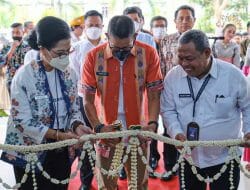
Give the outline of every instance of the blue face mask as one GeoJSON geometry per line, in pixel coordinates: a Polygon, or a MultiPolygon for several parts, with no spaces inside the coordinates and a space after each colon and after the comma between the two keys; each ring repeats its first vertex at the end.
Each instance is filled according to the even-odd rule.
{"type": "Polygon", "coordinates": [[[130,52],[130,50],[115,50],[117,51],[113,51],[114,58],[115,56],[119,61],[123,61],[129,56],[130,52]]]}

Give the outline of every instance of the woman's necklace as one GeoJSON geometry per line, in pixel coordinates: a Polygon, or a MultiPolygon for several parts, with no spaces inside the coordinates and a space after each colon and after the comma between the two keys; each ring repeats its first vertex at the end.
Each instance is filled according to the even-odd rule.
{"type": "Polygon", "coordinates": [[[224,49],[228,49],[226,48],[228,47],[230,42],[226,42],[222,41],[222,47],[223,45],[224,49]]]}

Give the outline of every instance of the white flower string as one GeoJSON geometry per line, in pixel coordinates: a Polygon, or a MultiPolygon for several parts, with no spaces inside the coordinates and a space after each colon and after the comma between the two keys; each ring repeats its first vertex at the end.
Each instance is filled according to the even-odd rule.
{"type": "MultiPolygon", "coordinates": [[[[230,147],[229,150],[229,154],[226,160],[224,165],[222,167],[219,172],[212,177],[205,178],[197,172],[196,166],[194,164],[191,156],[186,157],[186,159],[191,166],[191,169],[194,175],[196,175],[197,179],[206,183],[211,183],[219,179],[224,172],[226,171],[227,167],[228,164],[231,163],[230,178],[229,176],[230,185],[230,189],[234,189],[233,184],[233,167],[234,167],[233,163],[234,161],[232,160],[238,157],[237,151],[237,147],[230,147]]],[[[186,149],[190,149],[190,147],[183,147],[186,149]]],[[[186,150],[189,151],[191,150],[186,150]]]]}
{"type": "Polygon", "coordinates": [[[180,163],[183,161],[183,158],[185,154],[184,149],[181,150],[180,153],[179,157],[175,165],[173,166],[172,170],[171,170],[164,174],[161,174],[153,170],[149,164],[146,157],[143,154],[143,152],[140,146],[138,148],[138,153],[140,157],[141,155],[141,159],[144,164],[145,164],[148,171],[149,172],[153,172],[154,176],[159,177],[157,178],[162,178],[163,176],[163,175],[167,177],[170,175],[171,175],[176,172],[179,168],[180,163]]]}
{"type": "Polygon", "coordinates": [[[112,176],[116,176],[120,171],[121,170],[118,170],[123,168],[119,167],[121,165],[122,161],[122,156],[124,152],[124,144],[125,143],[121,142],[117,144],[115,150],[111,165],[109,170],[111,175],[112,172],[112,176]]]}
{"type": "Polygon", "coordinates": [[[242,164],[237,161],[237,162],[242,173],[248,178],[250,178],[250,172],[245,169],[244,168],[242,164]]]}
{"type": "Polygon", "coordinates": [[[233,176],[234,172],[233,174],[234,166],[234,160],[232,160],[230,161],[231,165],[229,173],[229,179],[230,185],[230,189],[235,189],[234,184],[233,178],[234,180],[233,176]]]}
{"type": "Polygon", "coordinates": [[[2,182],[2,186],[7,189],[19,189],[23,183],[24,184],[27,180],[28,176],[28,174],[30,171],[30,165],[31,164],[27,163],[25,168],[25,172],[22,178],[20,183],[18,183],[11,187],[11,186],[4,182],[3,181],[0,177],[0,185],[2,182]]]}
{"type": "Polygon", "coordinates": [[[83,150],[86,150],[88,155],[89,161],[92,168],[93,173],[95,173],[95,165],[96,155],[94,149],[93,151],[93,146],[91,142],[90,141],[86,141],[88,142],[85,142],[83,146],[83,150]]]}
{"type": "Polygon", "coordinates": [[[125,143],[121,142],[116,145],[114,156],[113,156],[111,165],[109,169],[110,170],[104,170],[106,169],[102,168],[97,164],[96,165],[97,169],[98,167],[99,169],[103,175],[105,175],[113,177],[117,176],[123,168],[128,159],[128,155],[130,152],[130,148],[127,147],[125,154],[122,160],[122,156],[124,153],[124,144],[125,143]]]}
{"type": "Polygon", "coordinates": [[[36,164],[38,169],[40,170],[42,175],[47,179],[51,181],[52,183],[56,184],[60,184],[64,185],[69,183],[70,179],[72,179],[76,176],[82,165],[82,162],[85,157],[86,153],[84,149],[81,153],[80,158],[79,160],[75,171],[71,173],[70,177],[63,180],[58,180],[54,178],[51,177],[43,168],[42,164],[40,162],[36,162],[38,163],[36,164]]]}
{"type": "MultiPolygon", "coordinates": [[[[36,175],[35,171],[36,167],[41,171],[43,176],[50,180],[52,183],[59,184],[66,184],[70,182],[68,181],[77,175],[77,171],[82,167],[82,161],[87,153],[93,170],[94,172],[94,163],[96,156],[92,145],[89,140],[103,139],[125,137],[130,137],[131,141],[126,148],[124,157],[121,159],[123,152],[123,145],[119,144],[116,146],[114,155],[110,169],[108,171],[98,166],[103,174],[113,176],[117,175],[127,161],[129,153],[131,153],[131,180],[136,190],[137,184],[137,151],[148,171],[153,172],[152,168],[148,164],[147,160],[143,154],[142,150],[138,143],[139,139],[135,136],[140,135],[152,138],[162,142],[176,146],[182,146],[184,147],[177,162],[171,171],[168,171],[167,175],[171,175],[174,171],[175,173],[181,164],[181,171],[184,164],[184,156],[191,166],[192,171],[200,181],[204,181],[206,183],[211,183],[219,178],[226,170],[228,164],[231,164],[229,181],[230,179],[230,189],[234,189],[233,182],[233,175],[234,159],[239,166],[239,167],[246,177],[250,178],[250,172],[246,171],[242,165],[237,150],[237,146],[244,143],[243,139],[237,139],[217,141],[190,141],[182,142],[159,135],[148,131],[134,130],[129,130],[127,131],[106,133],[102,133],[87,135],[83,135],[79,140],[73,139],[52,143],[29,146],[10,145],[6,144],[0,144],[0,149],[4,150],[21,152],[26,154],[26,160],[27,162],[24,175],[23,176],[20,183],[18,183],[12,187],[6,183],[0,178],[0,183],[2,183],[3,187],[7,189],[17,189],[21,187],[21,184],[25,183],[28,177],[28,173],[31,171],[33,181],[34,189],[37,189],[37,185],[35,175],[36,175]],[[63,147],[74,145],[80,142],[85,142],[83,146],[84,147],[77,166],[77,170],[73,172],[69,178],[60,181],[54,178],[51,178],[47,172],[43,170],[42,166],[35,153],[46,150],[51,150],[63,147]],[[186,157],[185,154],[188,155],[191,147],[201,147],[207,147],[215,146],[224,147],[230,147],[228,157],[219,172],[212,177],[206,179],[198,173],[191,156],[186,157]]],[[[154,173],[157,177],[161,177],[162,175],[155,172],[154,173]]],[[[183,181],[182,186],[185,187],[184,179],[183,181]]],[[[181,173],[181,179],[185,178],[181,173]]]]}
{"type": "Polygon", "coordinates": [[[37,190],[38,189],[36,179],[36,175],[35,171],[36,167],[36,163],[38,162],[38,158],[36,154],[35,153],[31,153],[26,156],[26,160],[30,163],[31,163],[31,170],[32,174],[33,186],[34,190],[37,190]]]}
{"type": "Polygon", "coordinates": [[[186,190],[185,179],[185,173],[184,175],[185,171],[185,164],[184,159],[181,163],[180,176],[181,184],[180,184],[182,189],[185,190],[186,190]]]}
{"type": "Polygon", "coordinates": [[[137,150],[140,144],[140,142],[138,138],[133,136],[131,136],[129,141],[131,149],[131,157],[130,155],[131,161],[131,173],[130,186],[132,190],[136,190],[137,188],[137,178],[138,180],[137,171],[137,150]]]}
{"type": "Polygon", "coordinates": [[[186,145],[192,147],[196,147],[200,146],[204,147],[219,146],[223,147],[232,146],[237,146],[244,143],[245,142],[241,139],[222,140],[218,141],[189,141],[181,142],[158,134],[152,133],[154,132],[135,130],[126,130],[128,131],[117,132],[99,133],[97,134],[83,135],[79,140],[75,139],[70,139],[68,140],[51,143],[36,145],[28,146],[18,145],[0,144],[0,149],[3,150],[22,152],[39,152],[47,150],[57,149],[60,148],[77,144],[80,142],[87,141],[91,139],[95,140],[98,139],[106,139],[133,136],[141,135],[145,137],[149,137],[156,140],[169,144],[176,146],[182,146],[186,145]]]}

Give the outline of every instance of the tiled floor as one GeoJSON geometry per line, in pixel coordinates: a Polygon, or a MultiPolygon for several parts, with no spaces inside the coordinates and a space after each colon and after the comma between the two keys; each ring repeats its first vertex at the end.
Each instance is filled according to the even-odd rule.
{"type": "MultiPolygon", "coordinates": [[[[0,179],[1,179],[5,182],[10,185],[14,185],[15,184],[15,180],[13,172],[13,170],[12,166],[1,161],[0,162],[0,179]]],[[[0,118],[0,143],[3,143],[4,141],[5,136],[6,132],[6,126],[7,118],[0,118]]],[[[244,176],[241,176],[241,180],[239,190],[249,190],[250,184],[250,179],[245,178],[244,176]]],[[[4,189],[0,183],[0,190],[5,190],[5,187],[4,189]]],[[[171,184],[168,181],[166,184],[167,186],[171,184]]],[[[160,130],[161,132],[159,133],[162,133],[162,128],[160,130]]],[[[1,154],[1,149],[0,151],[0,156],[1,154]]],[[[163,188],[166,189],[168,188],[163,188]]],[[[172,189],[171,187],[170,189],[172,189]]],[[[175,190],[174,188],[173,190],[175,190]]]]}

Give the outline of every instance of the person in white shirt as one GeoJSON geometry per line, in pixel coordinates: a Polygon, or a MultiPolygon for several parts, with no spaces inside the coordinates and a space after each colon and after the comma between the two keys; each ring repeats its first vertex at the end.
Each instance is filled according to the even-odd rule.
{"type": "MultiPolygon", "coordinates": [[[[101,14],[95,10],[89,10],[84,16],[85,21],[84,22],[84,31],[86,35],[86,39],[80,41],[73,46],[74,51],[70,54],[70,66],[74,69],[76,73],[78,78],[78,82],[80,82],[80,77],[82,72],[83,64],[85,57],[89,51],[97,46],[103,42],[101,39],[103,24],[103,18],[102,14],[101,14]]],[[[82,185],[80,189],[86,190],[90,190],[92,181],[93,177],[93,174],[91,166],[87,157],[83,160],[83,164],[80,170],[80,176],[82,184],[82,185]]],[[[84,110],[82,98],[83,96],[81,92],[77,92],[80,97],[80,110],[85,121],[86,125],[92,128],[91,124],[89,122],[84,110]]]]}
{"type": "Polygon", "coordinates": [[[244,73],[247,77],[249,75],[250,65],[250,43],[247,48],[246,55],[245,56],[245,60],[243,70],[244,73]]]}
{"type": "MultiPolygon", "coordinates": [[[[124,9],[123,14],[123,15],[127,16],[132,19],[132,20],[134,23],[135,31],[137,35],[136,38],[136,40],[144,43],[156,48],[156,44],[152,35],[148,33],[142,32],[143,20],[143,16],[142,11],[139,7],[135,6],[131,6],[133,7],[128,7],[124,9]]],[[[122,180],[127,178],[126,173],[124,167],[119,174],[119,179],[121,179],[122,180]]],[[[154,169],[156,168],[158,164],[157,159],[153,159],[153,163],[151,158],[150,160],[150,166],[154,169]]],[[[144,101],[147,102],[147,100],[144,101]]]]}
{"type": "MultiPolygon", "coordinates": [[[[26,65],[33,61],[33,60],[37,60],[39,53],[40,52],[34,49],[32,49],[30,50],[25,54],[24,59],[24,65],[26,65]]],[[[27,37],[26,40],[28,44],[33,44],[36,40],[36,33],[32,31],[27,37]]]]}
{"type": "Polygon", "coordinates": [[[101,14],[95,10],[90,10],[84,15],[85,21],[83,26],[86,37],[86,39],[84,39],[73,45],[74,51],[70,56],[70,64],[77,74],[78,75],[80,81],[82,63],[84,62],[84,59],[87,53],[92,49],[98,45],[102,43],[101,39],[103,24],[103,18],[101,14]]]}
{"type": "Polygon", "coordinates": [[[81,39],[80,37],[82,36],[83,32],[84,16],[79,16],[81,17],[78,17],[72,20],[70,23],[71,30],[72,30],[70,34],[71,34],[71,41],[72,45],[80,41],[81,39]]]}
{"type": "MultiPolygon", "coordinates": [[[[156,48],[159,56],[162,53],[160,47],[161,42],[163,38],[166,34],[167,28],[167,19],[164,17],[160,16],[156,16],[152,18],[150,22],[150,30],[152,33],[156,44],[156,48]]],[[[160,160],[160,155],[158,151],[158,144],[157,140],[153,139],[151,140],[150,149],[150,165],[153,170],[155,170],[156,169],[158,165],[158,161],[160,160]]],[[[149,172],[149,177],[156,177],[153,172],[149,172]]],[[[163,156],[165,160],[165,153],[163,156]]]]}
{"type": "Polygon", "coordinates": [[[129,17],[133,20],[135,26],[135,30],[137,34],[136,40],[140,41],[149,45],[155,48],[156,48],[156,44],[152,35],[144,32],[142,32],[142,24],[143,18],[142,11],[139,7],[135,6],[131,6],[133,7],[128,7],[123,11],[123,15],[125,15],[129,17]]]}
{"type": "MultiPolygon", "coordinates": [[[[238,68],[221,60],[212,57],[210,48],[207,36],[202,31],[196,30],[190,30],[182,34],[178,42],[177,60],[179,65],[171,69],[166,76],[164,83],[164,89],[161,95],[161,113],[164,123],[168,128],[169,133],[172,138],[182,141],[191,140],[217,140],[236,139],[241,137],[241,128],[244,135],[245,140],[250,140],[250,96],[246,78],[244,76],[238,68]],[[193,134],[194,131],[194,139],[190,139],[193,134]],[[195,131],[195,127],[200,129],[195,131]]],[[[198,171],[203,177],[212,176],[219,172],[226,159],[228,152],[228,147],[196,147],[191,151],[191,156],[198,171]]],[[[194,175],[191,169],[191,165],[185,160],[184,178],[186,190],[195,190],[193,189],[205,190],[207,185],[197,179],[196,175],[194,175]]],[[[226,171],[221,175],[219,179],[210,184],[210,190],[226,189],[230,189],[230,183],[229,178],[231,166],[228,165],[226,171]]],[[[237,189],[240,176],[239,168],[234,159],[233,178],[234,189],[237,189]]]]}
{"type": "Polygon", "coordinates": [[[39,53],[40,52],[32,49],[30,50],[25,54],[24,61],[24,65],[26,65],[30,63],[31,61],[36,60],[37,57],[39,53]]]}

